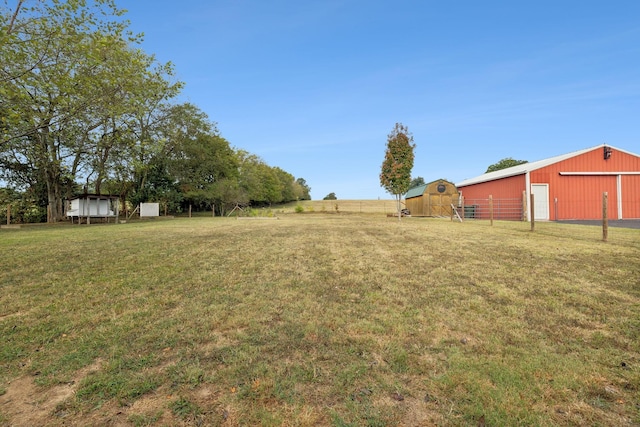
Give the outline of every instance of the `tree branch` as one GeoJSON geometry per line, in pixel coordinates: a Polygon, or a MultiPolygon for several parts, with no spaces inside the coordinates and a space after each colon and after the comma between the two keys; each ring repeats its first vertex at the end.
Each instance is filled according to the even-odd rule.
{"type": "Polygon", "coordinates": [[[10,35],[12,31],[13,27],[14,24],[20,9],[24,1],[25,0],[19,0],[14,13],[9,24],[7,31],[7,35],[10,35]]]}

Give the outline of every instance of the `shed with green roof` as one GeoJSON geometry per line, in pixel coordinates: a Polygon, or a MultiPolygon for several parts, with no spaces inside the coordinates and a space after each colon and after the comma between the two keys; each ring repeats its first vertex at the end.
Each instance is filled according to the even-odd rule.
{"type": "Polygon", "coordinates": [[[435,217],[450,216],[452,212],[451,204],[457,205],[459,194],[454,183],[441,179],[429,183],[411,188],[405,195],[405,203],[406,207],[410,212],[411,216],[424,216],[435,217]]]}

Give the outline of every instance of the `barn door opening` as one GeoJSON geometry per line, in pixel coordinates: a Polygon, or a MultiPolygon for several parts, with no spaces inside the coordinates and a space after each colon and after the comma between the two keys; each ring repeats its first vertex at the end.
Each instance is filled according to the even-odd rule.
{"type": "Polygon", "coordinates": [[[549,184],[531,184],[531,191],[534,196],[534,216],[536,220],[549,220],[549,184]]]}

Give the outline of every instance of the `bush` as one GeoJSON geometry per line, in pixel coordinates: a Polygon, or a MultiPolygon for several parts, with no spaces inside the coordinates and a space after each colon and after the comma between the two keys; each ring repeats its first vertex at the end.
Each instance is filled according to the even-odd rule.
{"type": "Polygon", "coordinates": [[[296,204],[295,211],[297,213],[303,213],[304,211],[304,209],[302,205],[298,204],[297,206],[296,204]]]}

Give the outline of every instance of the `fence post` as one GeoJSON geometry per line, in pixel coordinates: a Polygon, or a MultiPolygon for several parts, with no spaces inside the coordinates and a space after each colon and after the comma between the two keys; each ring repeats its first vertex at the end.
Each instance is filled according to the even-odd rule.
{"type": "Polygon", "coordinates": [[[606,242],[608,238],[608,193],[604,191],[603,195],[602,204],[603,226],[603,241],[606,242]]]}
{"type": "Polygon", "coordinates": [[[9,204],[7,208],[7,225],[10,225],[11,223],[11,204],[9,204]]]}
{"type": "Polygon", "coordinates": [[[493,200],[492,195],[489,195],[489,202],[490,220],[490,225],[493,226],[493,220],[494,216],[493,207],[493,200]]]}
{"type": "Polygon", "coordinates": [[[462,218],[464,221],[465,217],[465,201],[464,196],[460,196],[461,202],[462,218]]]}
{"type": "Polygon", "coordinates": [[[522,217],[522,221],[526,221],[527,217],[527,204],[526,191],[523,190],[522,195],[522,211],[521,215],[522,217]]]}
{"type": "Polygon", "coordinates": [[[188,210],[189,218],[193,217],[192,216],[192,206],[193,205],[189,204],[189,212],[188,210]]]}
{"type": "Polygon", "coordinates": [[[534,215],[535,205],[534,195],[535,194],[531,193],[530,198],[530,215],[531,229],[532,233],[535,229],[535,213],[534,215]]]}

